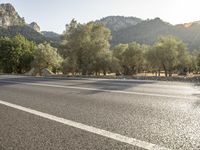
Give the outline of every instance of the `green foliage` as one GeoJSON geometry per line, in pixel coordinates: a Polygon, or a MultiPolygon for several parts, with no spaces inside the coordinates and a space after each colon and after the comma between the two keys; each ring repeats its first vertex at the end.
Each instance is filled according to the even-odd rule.
{"type": "Polygon", "coordinates": [[[112,66],[111,67],[112,60],[112,56],[111,52],[106,50],[107,51],[100,51],[96,56],[94,61],[93,62],[92,67],[93,65],[93,70],[95,71],[96,75],[101,72],[103,72],[104,75],[106,75],[106,72],[110,71],[112,66]]]}
{"type": "Polygon", "coordinates": [[[148,71],[157,72],[159,72],[159,76],[160,75],[160,71],[162,67],[162,63],[160,59],[159,58],[159,52],[156,48],[155,50],[154,47],[151,47],[145,54],[146,62],[147,60],[146,66],[148,69],[148,71]]]}
{"type": "Polygon", "coordinates": [[[39,70],[40,73],[42,69],[47,68],[51,68],[49,69],[55,68],[59,68],[62,62],[63,61],[61,56],[58,54],[57,49],[52,47],[49,43],[45,43],[43,44],[39,44],[36,48],[34,52],[34,59],[33,66],[38,70],[39,70]]]}
{"type": "Polygon", "coordinates": [[[129,45],[129,46],[123,54],[123,60],[124,74],[126,75],[130,75],[138,73],[142,67],[142,66],[144,62],[143,54],[143,50],[141,45],[135,42],[134,42],[130,44],[129,45]]]}
{"type": "Polygon", "coordinates": [[[123,70],[120,70],[126,75],[130,75],[138,73],[142,69],[144,62],[144,47],[138,43],[134,42],[133,43],[127,44],[120,44],[115,47],[114,46],[113,52],[113,56],[117,59],[121,66],[120,68],[118,69],[123,68],[123,70]]]}
{"type": "Polygon", "coordinates": [[[113,53],[114,57],[115,57],[120,60],[122,60],[122,56],[123,54],[129,46],[128,44],[120,44],[116,46],[113,48],[113,53]]]}
{"type": "Polygon", "coordinates": [[[102,55],[105,55],[105,57],[108,57],[109,46],[110,32],[109,30],[102,25],[91,22],[87,24],[83,25],[79,24],[74,20],[73,19],[68,27],[68,29],[63,36],[63,43],[62,48],[64,49],[62,52],[63,56],[69,61],[70,59],[73,60],[74,64],[76,64],[77,71],[82,73],[84,75],[88,74],[92,74],[98,70],[98,71],[103,70],[105,70],[105,68],[102,61],[109,61],[106,59],[102,59],[102,55]],[[101,63],[101,68],[100,70],[98,64],[101,63]]]}
{"type": "Polygon", "coordinates": [[[197,50],[193,52],[192,56],[193,64],[196,68],[196,72],[199,72],[200,70],[200,50],[197,50]]]}
{"type": "Polygon", "coordinates": [[[195,51],[197,50],[193,51],[190,55],[189,53],[188,60],[189,60],[188,63],[188,72],[191,73],[191,72],[198,73],[199,71],[200,65],[198,65],[198,58],[200,61],[200,57],[199,53],[200,55],[199,51],[195,51]]]}
{"type": "Polygon", "coordinates": [[[3,72],[8,73],[22,73],[28,71],[31,67],[31,63],[33,59],[33,52],[35,44],[34,43],[29,41],[22,36],[20,35],[18,35],[12,38],[0,38],[0,61],[1,67],[3,72]]]}
{"type": "Polygon", "coordinates": [[[44,43],[37,46],[28,40],[24,36],[20,35],[12,37],[0,37],[0,71],[7,73],[24,73],[28,71],[34,66],[40,73],[42,69],[47,68],[56,71],[60,68],[64,74],[72,73],[73,75],[77,74],[88,75],[98,75],[113,72],[117,75],[131,75],[146,71],[155,72],[160,75],[161,70],[165,72],[165,76],[170,76],[174,73],[181,75],[185,75],[189,72],[193,72],[198,73],[200,69],[200,52],[199,50],[189,53],[185,44],[177,38],[172,36],[168,36],[160,37],[152,46],[144,45],[134,42],[127,44],[121,44],[117,45],[110,50],[109,40],[111,36],[110,31],[101,24],[92,22],[85,24],[79,24],[73,19],[62,36],[62,42],[60,46],[60,51],[50,45],[50,43],[44,43]]]}
{"type": "Polygon", "coordinates": [[[24,25],[20,26],[10,26],[6,28],[0,27],[0,37],[11,37],[9,38],[16,36],[17,34],[21,34],[22,35],[27,39],[31,41],[35,41],[33,42],[38,43],[46,42],[44,41],[50,42],[50,39],[47,38],[33,29],[27,26],[27,25],[24,25]]]}
{"type": "Polygon", "coordinates": [[[146,57],[148,61],[152,66],[152,67],[157,69],[160,70],[161,68],[164,69],[165,73],[165,76],[171,76],[174,70],[176,69],[181,72],[186,72],[187,64],[188,66],[189,61],[187,56],[188,56],[186,49],[186,47],[183,42],[176,38],[172,36],[167,36],[165,37],[161,37],[148,52],[147,51],[146,57]]]}
{"type": "Polygon", "coordinates": [[[62,70],[63,74],[73,73],[72,74],[74,75],[76,73],[77,69],[77,65],[75,60],[77,60],[72,58],[73,57],[68,57],[63,61],[62,66],[62,70]]]}

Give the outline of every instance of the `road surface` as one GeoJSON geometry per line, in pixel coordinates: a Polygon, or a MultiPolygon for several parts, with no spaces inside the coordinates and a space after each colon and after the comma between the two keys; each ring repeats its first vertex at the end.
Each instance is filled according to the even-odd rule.
{"type": "Polygon", "coordinates": [[[178,150],[200,150],[200,111],[199,86],[196,84],[173,82],[146,81],[134,80],[119,80],[56,78],[30,77],[22,76],[0,75],[0,150],[91,150],[142,150],[146,149],[153,150],[159,150],[171,149],[178,150]]]}

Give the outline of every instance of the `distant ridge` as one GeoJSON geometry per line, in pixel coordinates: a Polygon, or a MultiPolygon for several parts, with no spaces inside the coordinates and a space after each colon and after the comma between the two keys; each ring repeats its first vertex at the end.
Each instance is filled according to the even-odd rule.
{"type": "Polygon", "coordinates": [[[142,19],[134,17],[130,17],[118,16],[109,16],[107,17],[106,17],[96,21],[97,23],[101,23],[105,25],[107,27],[112,31],[117,31],[121,29],[127,28],[131,26],[135,25],[143,21],[142,20],[142,19]]]}
{"type": "Polygon", "coordinates": [[[120,43],[129,43],[133,41],[140,42],[138,43],[145,44],[152,44],[161,36],[169,35],[173,35],[179,38],[188,45],[188,46],[191,51],[195,49],[199,49],[200,47],[200,21],[196,21],[194,22],[176,25],[173,25],[160,19],[161,18],[150,19],[137,21],[135,24],[126,26],[125,25],[121,26],[116,31],[115,25],[116,19],[120,22],[126,22],[126,17],[113,16],[111,17],[107,17],[110,19],[104,19],[104,18],[97,22],[103,23],[112,31],[112,35],[111,44],[113,46],[120,43]],[[113,24],[115,26],[110,26],[113,24]],[[105,22],[104,20],[106,20],[106,24],[105,22]],[[121,21],[119,20],[122,19],[121,21]]]}

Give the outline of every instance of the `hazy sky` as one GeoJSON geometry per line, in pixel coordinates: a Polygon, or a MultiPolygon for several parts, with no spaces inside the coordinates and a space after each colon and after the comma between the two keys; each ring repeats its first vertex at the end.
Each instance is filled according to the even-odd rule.
{"type": "Polygon", "coordinates": [[[113,15],[135,16],[143,19],[159,17],[164,20],[173,24],[175,24],[187,22],[200,20],[200,0],[0,0],[0,3],[9,3],[13,4],[16,9],[19,13],[19,15],[25,17],[26,22],[30,23],[30,22],[34,21],[38,23],[42,30],[50,31],[54,31],[60,33],[65,29],[65,24],[70,22],[71,19],[74,18],[80,22],[83,23],[101,18],[106,16],[113,15]]]}

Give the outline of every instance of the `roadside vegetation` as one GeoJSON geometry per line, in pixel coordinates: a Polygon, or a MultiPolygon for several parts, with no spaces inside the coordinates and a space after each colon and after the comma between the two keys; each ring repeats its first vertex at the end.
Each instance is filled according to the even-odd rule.
{"type": "Polygon", "coordinates": [[[22,36],[21,34],[13,37],[0,37],[0,72],[5,73],[16,73],[20,74],[28,72],[31,68],[35,68],[40,75],[42,69],[47,68],[55,73],[62,73],[66,75],[106,75],[112,73],[116,75],[130,75],[128,76],[136,75],[140,73],[154,73],[155,76],[160,76],[163,72],[166,77],[174,74],[181,75],[186,75],[191,73],[198,74],[200,70],[200,50],[188,50],[187,45],[177,38],[172,36],[158,37],[158,40],[152,45],[146,45],[139,43],[133,41],[133,42],[125,44],[119,44],[111,48],[109,42],[112,37],[110,30],[103,25],[92,22],[85,24],[78,23],[73,19],[66,29],[62,36],[62,41],[56,49],[48,43],[42,43],[38,45],[22,36]]]}

